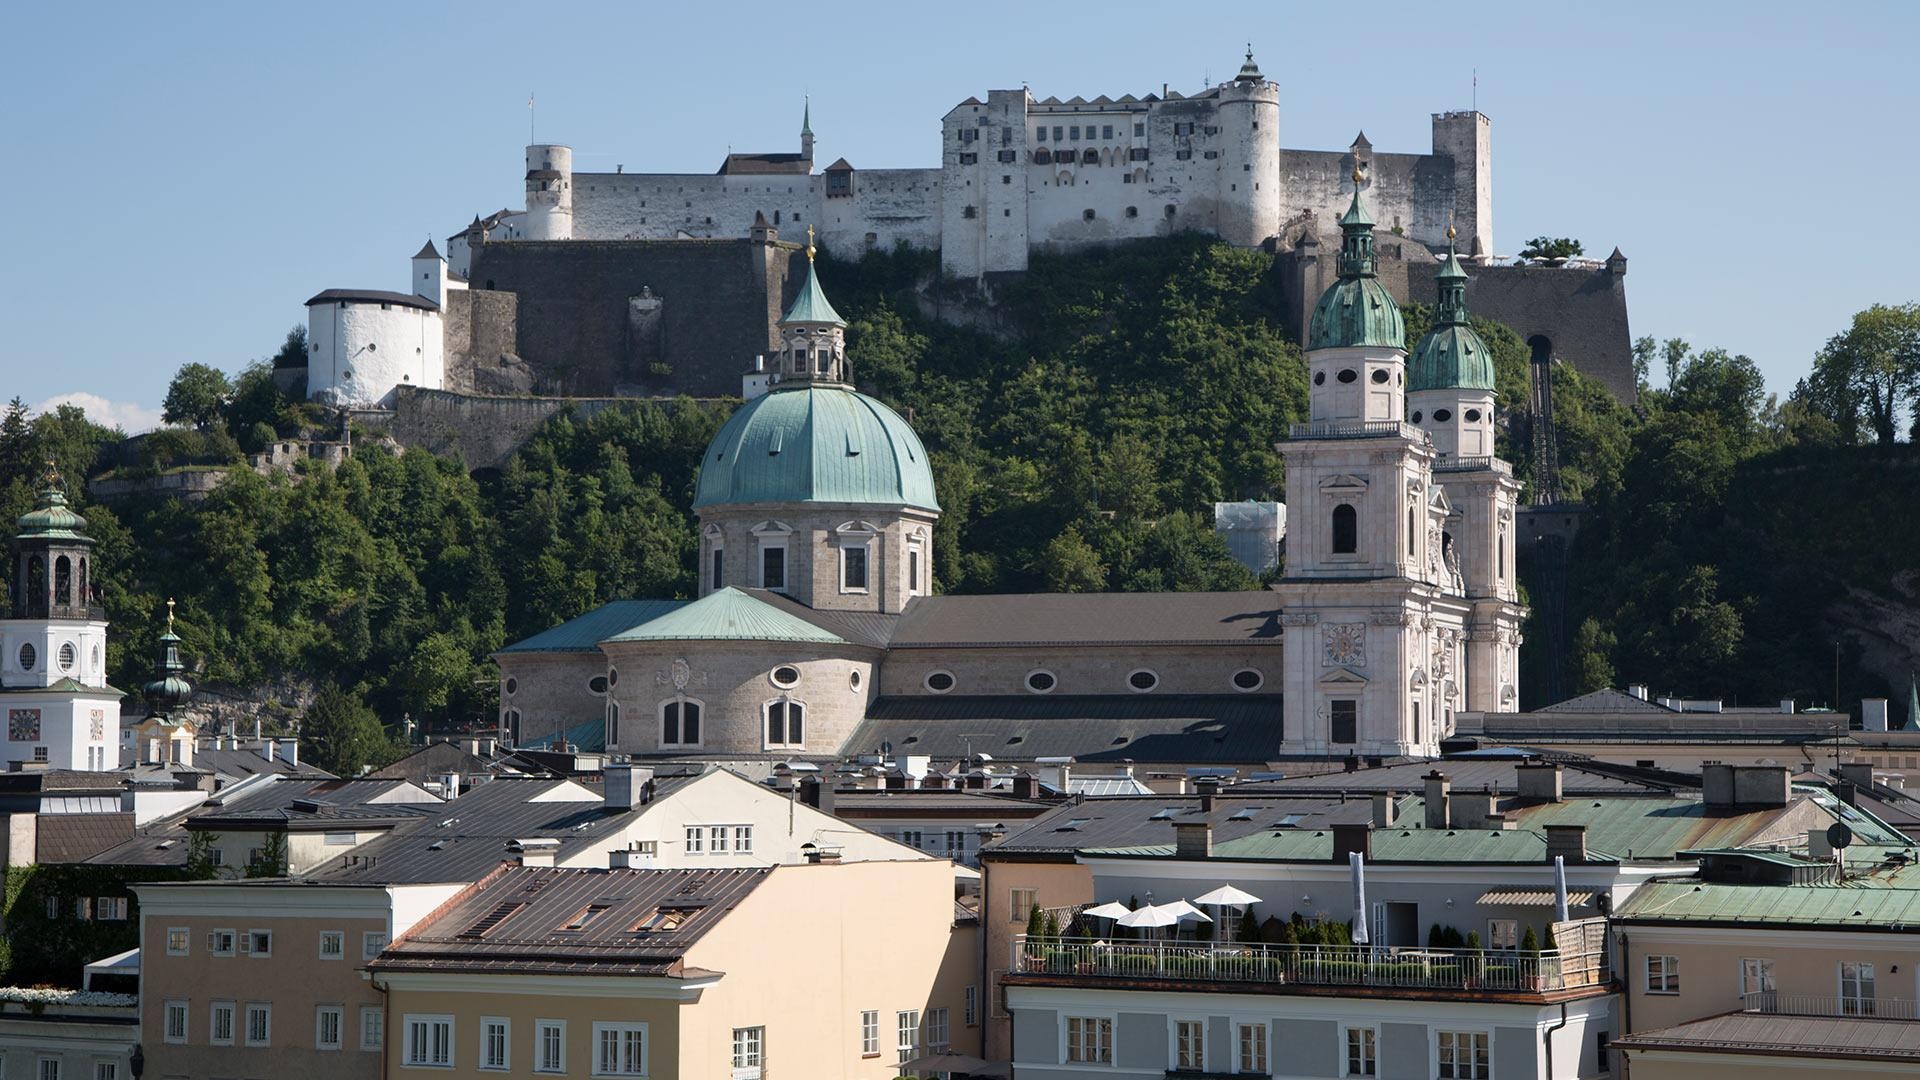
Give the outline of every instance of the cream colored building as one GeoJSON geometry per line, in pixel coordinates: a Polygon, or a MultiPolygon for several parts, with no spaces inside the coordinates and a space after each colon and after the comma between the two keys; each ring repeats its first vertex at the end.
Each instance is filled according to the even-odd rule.
{"type": "Polygon", "coordinates": [[[951,870],[943,861],[820,863],[753,869],[580,871],[509,867],[470,889],[370,964],[374,988],[385,993],[390,1039],[386,1076],[585,1076],[728,1077],[878,1078],[896,1076],[899,1063],[943,1047],[962,1053],[978,1053],[977,927],[955,919],[951,870]]]}

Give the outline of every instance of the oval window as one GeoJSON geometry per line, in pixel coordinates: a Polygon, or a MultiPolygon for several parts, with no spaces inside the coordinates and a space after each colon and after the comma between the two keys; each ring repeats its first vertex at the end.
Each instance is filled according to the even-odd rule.
{"type": "Polygon", "coordinates": [[[1031,691],[1038,693],[1050,692],[1056,685],[1056,679],[1051,673],[1043,670],[1037,670],[1029,673],[1025,681],[1027,688],[1031,691]]]}
{"type": "Polygon", "coordinates": [[[18,653],[19,667],[24,671],[33,671],[37,660],[37,653],[33,645],[29,643],[21,646],[18,653]]]}
{"type": "Polygon", "coordinates": [[[1326,377],[1324,371],[1315,373],[1313,381],[1315,385],[1323,385],[1326,377]]]}
{"type": "Polygon", "coordinates": [[[925,677],[924,684],[927,689],[935,693],[943,693],[952,689],[955,684],[955,678],[951,673],[944,671],[935,671],[925,677]]]}
{"type": "Polygon", "coordinates": [[[1231,679],[1233,687],[1242,691],[1252,691],[1258,689],[1263,683],[1263,675],[1257,670],[1248,668],[1235,672],[1231,679]]]}
{"type": "Polygon", "coordinates": [[[59,648],[57,655],[58,664],[61,670],[70,672],[73,668],[77,658],[77,651],[72,642],[64,642],[59,648]]]}
{"type": "Polygon", "coordinates": [[[597,694],[606,694],[608,687],[608,679],[604,676],[594,676],[589,681],[589,688],[592,693],[597,694]]]}
{"type": "Polygon", "coordinates": [[[608,682],[610,686],[617,686],[618,682],[618,674],[617,669],[610,668],[608,675],[608,682]]]}
{"type": "Polygon", "coordinates": [[[1158,678],[1156,674],[1149,670],[1142,669],[1132,672],[1128,677],[1128,684],[1133,690],[1141,692],[1151,691],[1157,686],[1158,678]]]}
{"type": "Polygon", "coordinates": [[[1358,373],[1353,369],[1342,369],[1336,376],[1337,380],[1344,384],[1349,384],[1355,382],[1358,378],[1358,373]]]}
{"type": "Polygon", "coordinates": [[[1469,409],[1464,413],[1465,419],[1469,422],[1478,422],[1481,418],[1481,412],[1477,409],[1469,409]]]}
{"type": "Polygon", "coordinates": [[[774,669],[770,676],[771,680],[775,685],[785,688],[791,687],[797,684],[800,678],[800,673],[796,666],[788,665],[783,665],[774,669]]]}
{"type": "Polygon", "coordinates": [[[1452,417],[1451,410],[1442,408],[1436,409],[1433,415],[1434,420],[1439,423],[1447,423],[1452,417]]]}
{"type": "Polygon", "coordinates": [[[507,694],[511,695],[517,692],[517,678],[510,676],[505,680],[505,689],[507,694]]]}
{"type": "Polygon", "coordinates": [[[861,673],[857,670],[850,672],[849,681],[851,689],[856,691],[860,688],[862,680],[861,673]]]}
{"type": "Polygon", "coordinates": [[[1385,369],[1376,369],[1372,372],[1371,381],[1376,384],[1384,384],[1388,382],[1390,377],[1389,372],[1385,369]]]}
{"type": "Polygon", "coordinates": [[[1417,410],[1412,413],[1411,420],[1414,424],[1419,424],[1423,418],[1423,413],[1417,410]]]}

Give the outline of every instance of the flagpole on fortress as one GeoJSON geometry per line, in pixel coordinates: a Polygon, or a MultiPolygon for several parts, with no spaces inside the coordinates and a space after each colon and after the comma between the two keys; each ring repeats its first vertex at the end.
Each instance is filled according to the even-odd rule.
{"type": "Polygon", "coordinates": [[[535,98],[534,93],[530,92],[528,103],[529,115],[529,144],[532,145],[536,143],[535,132],[535,98]]]}

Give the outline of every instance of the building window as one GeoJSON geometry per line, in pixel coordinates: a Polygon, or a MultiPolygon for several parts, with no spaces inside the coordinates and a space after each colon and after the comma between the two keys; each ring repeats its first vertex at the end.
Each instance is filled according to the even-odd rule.
{"type": "Polygon", "coordinates": [[[236,948],[236,931],[228,929],[211,931],[208,936],[208,948],[210,953],[216,956],[231,956],[235,954],[236,948]]]}
{"type": "Polygon", "coordinates": [[[842,592],[865,592],[868,587],[868,546],[863,544],[841,547],[842,592]]]}
{"type": "Polygon", "coordinates": [[[187,1001],[166,1001],[164,1008],[164,1041],[168,1043],[186,1043],[188,1036],[187,1001]]]}
{"type": "Polygon", "coordinates": [[[1112,1064],[1112,1034],[1113,1022],[1111,1018],[1068,1017],[1066,1021],[1066,1044],[1065,1061],[1069,1063],[1098,1064],[1112,1064]]]}
{"type": "Polygon", "coordinates": [[[946,857],[952,861],[961,862],[965,860],[967,832],[960,830],[945,830],[944,835],[946,857]]]}
{"type": "Polygon", "coordinates": [[[1026,688],[1035,693],[1048,693],[1057,686],[1057,680],[1053,674],[1044,670],[1036,670],[1029,673],[1025,679],[1026,688]]]}
{"type": "Polygon", "coordinates": [[[785,573],[785,564],[786,546],[784,541],[775,542],[762,539],[761,544],[761,562],[760,587],[772,590],[782,590],[786,588],[785,573]]]}
{"type": "Polygon", "coordinates": [[[343,1007],[336,1005],[326,1005],[316,1007],[316,1048],[324,1050],[338,1050],[342,1048],[343,1034],[343,1007]]]}
{"type": "Polygon", "coordinates": [[[911,1060],[919,1054],[919,1031],[920,1013],[916,1010],[898,1011],[896,1018],[896,1043],[897,1061],[904,1062],[911,1060]]]}
{"type": "Polygon", "coordinates": [[[1357,709],[1358,701],[1354,699],[1337,699],[1329,702],[1330,731],[1329,736],[1331,742],[1349,744],[1357,742],[1357,709]]]}
{"type": "Polygon", "coordinates": [[[383,1008],[379,1006],[363,1006],[360,1011],[360,1050],[377,1050],[382,1048],[384,1032],[384,1015],[383,1008]]]}
{"type": "Polygon", "coordinates": [[[270,1045],[271,1005],[266,1003],[249,1003],[246,1007],[246,1018],[245,1041],[247,1046],[256,1047],[264,1047],[270,1045]]]}
{"type": "Polygon", "coordinates": [[[408,1014],[404,1021],[406,1037],[404,1062],[407,1066],[449,1068],[453,1066],[453,1018],[448,1015],[418,1015],[408,1014]]]}
{"type": "Polygon", "coordinates": [[[1773,960],[1763,958],[1742,958],[1741,963],[1741,993],[1746,994],[1775,992],[1776,987],[1773,960]]]}
{"type": "Polygon", "coordinates": [[[1442,1031],[1437,1034],[1436,1057],[1436,1076],[1442,1080],[1490,1080],[1491,1072],[1488,1034],[1484,1032],[1462,1032],[1442,1031]]]}
{"type": "Polygon", "coordinates": [[[481,1017],[480,1069],[489,1070],[506,1070],[510,1065],[510,1020],[502,1017],[481,1017]]]}
{"type": "Polygon", "coordinates": [[[61,1059],[57,1058],[43,1057],[38,1059],[37,1066],[36,1080],[60,1080],[61,1072],[61,1059]]]}
{"type": "Polygon", "coordinates": [[[978,985],[967,985],[964,991],[964,1023],[969,1027],[978,1025],[978,985]]]}
{"type": "Polygon", "coordinates": [[[704,853],[705,829],[698,825],[685,827],[685,853],[691,855],[704,853]]]}
{"type": "Polygon", "coordinates": [[[711,549],[710,558],[710,589],[716,591],[722,588],[724,584],[724,549],[716,545],[711,549]]]}
{"type": "Polygon", "coordinates": [[[616,1077],[646,1075],[646,1024],[596,1023],[593,1026],[595,1051],[593,1075],[616,1077]]]}
{"type": "Polygon", "coordinates": [[[951,690],[955,684],[955,678],[951,672],[945,671],[935,671],[929,673],[924,680],[924,685],[932,693],[945,693],[951,690]]]}
{"type": "Polygon", "coordinates": [[[1490,919],[1488,923],[1487,946],[1493,949],[1516,949],[1519,944],[1518,920],[1509,919],[1490,919]]]}
{"type": "Polygon", "coordinates": [[[1678,957],[1671,955],[1648,955],[1645,959],[1645,989],[1647,993],[1664,994],[1677,994],[1680,990],[1680,978],[1678,970],[1678,957]]]}
{"type": "Polygon", "coordinates": [[[782,699],[767,703],[766,709],[766,725],[767,747],[800,747],[804,742],[804,723],[805,705],[797,701],[782,699]]]}
{"type": "Polygon", "coordinates": [[[1372,1028],[1348,1028],[1345,1033],[1345,1052],[1346,1070],[1344,1075],[1351,1077],[1373,1076],[1377,1075],[1377,1031],[1372,1028]]]}
{"type": "Polygon", "coordinates": [[[732,1035],[732,1064],[734,1080],[758,1080],[764,1061],[764,1027],[759,1027],[733,1028],[732,1035]]]}
{"type": "Polygon", "coordinates": [[[1846,1015],[1871,1016],[1876,1014],[1875,1002],[1876,994],[1875,986],[1876,972],[1874,963],[1840,962],[1839,967],[1839,984],[1842,1012],[1846,1015]]]}
{"type": "Polygon", "coordinates": [[[119,1080],[119,1067],[117,1062],[109,1061],[97,1061],[94,1065],[93,1080],[119,1080]]]}
{"type": "Polygon", "coordinates": [[[534,1071],[552,1073],[565,1072],[565,1022],[557,1020],[536,1020],[535,1056],[534,1071]]]}
{"type": "Polygon", "coordinates": [[[372,931],[363,933],[363,959],[370,960],[378,956],[384,949],[388,942],[388,936],[385,932],[372,931]]]}
{"type": "Polygon", "coordinates": [[[1150,670],[1144,669],[1139,669],[1130,673],[1127,680],[1129,687],[1136,692],[1147,692],[1156,688],[1159,680],[1157,674],[1150,670]]]}
{"type": "Polygon", "coordinates": [[[908,552],[908,587],[909,595],[918,595],[921,591],[921,550],[916,541],[910,541],[910,545],[908,552]]]}
{"type": "Polygon", "coordinates": [[[972,205],[963,206],[963,219],[977,219],[977,207],[972,205]]]}
{"type": "Polygon", "coordinates": [[[942,1007],[929,1010],[926,1016],[926,1043],[929,1054],[943,1054],[948,1052],[951,1046],[949,1009],[942,1007]]]}
{"type": "Polygon", "coordinates": [[[271,930],[250,930],[243,944],[242,950],[256,957],[270,957],[272,953],[272,943],[273,935],[271,930]]]}
{"type": "Polygon", "coordinates": [[[736,853],[751,854],[753,850],[753,827],[749,825],[731,826],[733,849],[736,853]]]}
{"type": "Polygon", "coordinates": [[[1249,668],[1236,671],[1231,678],[1232,685],[1238,690],[1244,692],[1250,692],[1258,689],[1263,685],[1264,679],[1262,674],[1259,670],[1249,668]]]}
{"type": "Polygon", "coordinates": [[[1342,503],[1334,507],[1331,516],[1332,540],[1332,553],[1337,554],[1357,554],[1358,543],[1357,510],[1350,504],[1342,503]]]}
{"type": "Polygon", "coordinates": [[[168,956],[185,956],[190,954],[190,932],[188,928],[168,928],[166,950],[168,956]]]}
{"type": "Polygon", "coordinates": [[[1236,1052],[1236,1065],[1239,1072],[1264,1074],[1268,1072],[1268,1032],[1265,1024],[1241,1024],[1237,1026],[1236,1052]]]}
{"type": "Polygon", "coordinates": [[[1205,1022],[1200,1020],[1180,1020],[1175,1022],[1173,1068],[1177,1071],[1203,1071],[1205,1067],[1205,1022]]]}
{"type": "Polygon", "coordinates": [[[875,1010],[864,1010],[860,1015],[861,1051],[863,1055],[877,1056],[880,1052],[880,1031],[879,1012],[875,1010]]]}
{"type": "Polygon", "coordinates": [[[214,1045],[232,1045],[234,1041],[234,1026],[237,1006],[231,1002],[214,1002],[210,1008],[209,1042],[214,1045]]]}
{"type": "Polygon", "coordinates": [[[703,703],[693,699],[678,698],[661,703],[661,741],[663,745],[688,746],[698,746],[701,738],[700,726],[703,703]]]}
{"type": "Polygon", "coordinates": [[[1029,919],[1031,912],[1038,902],[1038,890],[1030,888],[1014,888],[1009,890],[1009,921],[1018,924],[1025,924],[1029,919]]]}

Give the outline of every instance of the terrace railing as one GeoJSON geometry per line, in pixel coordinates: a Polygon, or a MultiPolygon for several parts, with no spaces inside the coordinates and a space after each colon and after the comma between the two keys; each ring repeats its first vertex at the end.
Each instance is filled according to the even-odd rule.
{"type": "Polygon", "coordinates": [[[1742,993],[1742,1011],[1750,1013],[1821,1017],[1872,1018],[1902,1020],[1920,1020],[1920,1001],[1872,996],[1845,997],[1780,993],[1772,991],[1742,993]]]}

